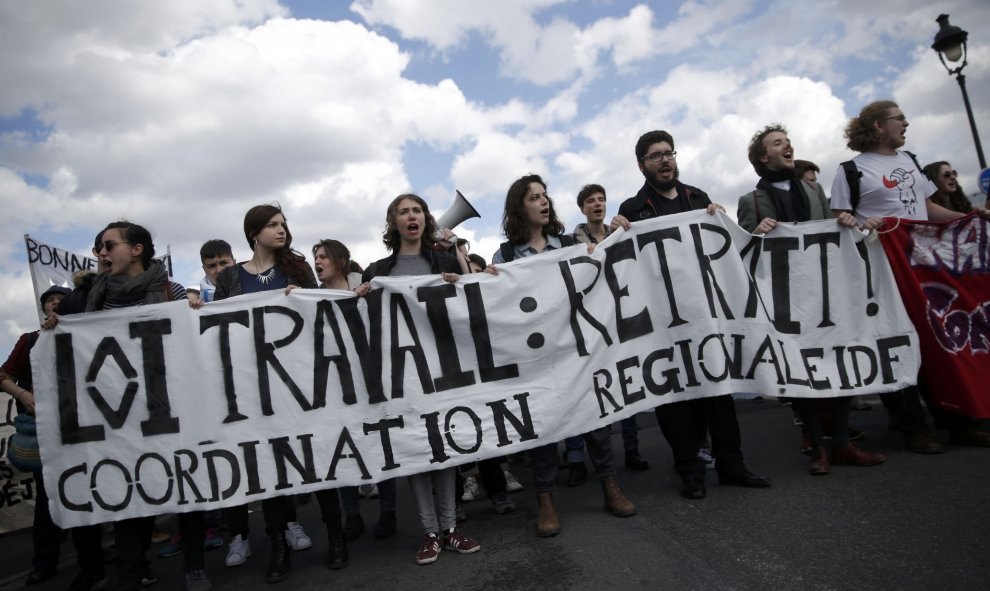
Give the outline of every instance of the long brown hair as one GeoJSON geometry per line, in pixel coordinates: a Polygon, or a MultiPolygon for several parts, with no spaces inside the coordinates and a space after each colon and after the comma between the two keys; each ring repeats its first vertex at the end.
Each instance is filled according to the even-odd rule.
{"type": "Polygon", "coordinates": [[[884,120],[888,115],[891,109],[898,108],[898,104],[890,100],[880,100],[869,104],[863,108],[858,116],[850,119],[845,129],[845,136],[847,140],[847,148],[859,152],[865,152],[881,144],[883,137],[882,132],[876,128],[875,124],[884,120]]]}
{"type": "MultiPolygon", "coordinates": [[[[309,286],[312,277],[311,272],[304,256],[291,248],[292,236],[286,219],[285,226],[286,238],[284,246],[274,252],[276,263],[288,276],[292,278],[301,286],[309,286]]],[[[280,206],[276,203],[258,205],[251,208],[245,215],[243,227],[245,237],[253,252],[255,246],[255,238],[274,216],[281,214],[285,218],[284,214],[280,206]]]]}
{"type": "Polygon", "coordinates": [[[426,227],[422,234],[422,248],[430,248],[436,241],[435,235],[438,228],[435,220],[430,212],[428,204],[418,195],[409,193],[400,195],[393,200],[387,208],[386,227],[383,233],[383,244],[391,251],[398,251],[402,240],[395,225],[399,203],[405,199],[412,199],[420,205],[424,213],[426,227]]]}
{"type": "MultiPolygon", "coordinates": [[[[969,213],[973,210],[973,206],[957,182],[955,191],[947,197],[942,194],[941,189],[930,197],[930,201],[956,212],[965,214],[969,213]]],[[[926,176],[934,182],[938,187],[938,182],[937,178],[940,169],[943,165],[951,168],[951,164],[946,161],[937,161],[924,166],[923,170],[926,176]]]]}
{"type": "MultiPolygon", "coordinates": [[[[546,192],[547,185],[539,175],[531,174],[514,181],[507,191],[502,223],[503,232],[511,243],[524,243],[530,240],[529,226],[526,217],[524,203],[530,184],[535,182],[543,186],[546,192]]],[[[546,236],[563,234],[565,229],[563,224],[558,218],[551,198],[547,194],[547,199],[549,206],[549,221],[542,229],[542,233],[546,236]]]]}

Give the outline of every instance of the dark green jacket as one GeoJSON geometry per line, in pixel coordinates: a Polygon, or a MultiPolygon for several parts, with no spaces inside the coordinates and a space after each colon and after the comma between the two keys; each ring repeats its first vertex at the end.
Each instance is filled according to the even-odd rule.
{"type": "MultiPolygon", "coordinates": [[[[737,216],[739,226],[752,233],[764,218],[779,219],[770,195],[764,190],[758,189],[749,192],[738,199],[737,216]]],[[[800,184],[805,191],[809,201],[810,220],[832,219],[831,209],[822,187],[819,183],[810,183],[802,181],[800,184]]]]}

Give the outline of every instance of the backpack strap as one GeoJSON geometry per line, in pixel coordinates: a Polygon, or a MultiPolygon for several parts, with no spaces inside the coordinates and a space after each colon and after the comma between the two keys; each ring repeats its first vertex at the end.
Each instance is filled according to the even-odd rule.
{"type": "Polygon", "coordinates": [[[922,173],[924,176],[930,180],[933,180],[924,172],[924,168],[920,164],[915,154],[909,151],[905,150],[904,149],[904,153],[908,155],[912,160],[916,166],[918,171],[922,173]]]}
{"type": "Polygon", "coordinates": [[[165,302],[171,302],[173,294],[172,291],[172,285],[170,280],[167,280],[164,285],[165,302]]]}
{"type": "Polygon", "coordinates": [[[857,208],[860,198],[860,179],[862,175],[858,168],[853,160],[850,160],[841,162],[850,192],[850,202],[854,213],[857,208]]]}
{"type": "Polygon", "coordinates": [[[510,262],[514,260],[515,256],[514,250],[510,241],[507,241],[500,244],[499,250],[505,262],[510,262]]]}
{"type": "Polygon", "coordinates": [[[760,212],[760,208],[758,196],[758,191],[754,190],[753,193],[754,210],[757,226],[762,220],[760,212]]]}

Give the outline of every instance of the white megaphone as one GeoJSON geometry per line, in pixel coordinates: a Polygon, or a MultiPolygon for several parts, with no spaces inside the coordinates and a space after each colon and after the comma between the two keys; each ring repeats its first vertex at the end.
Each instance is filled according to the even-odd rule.
{"type": "Polygon", "coordinates": [[[480,218],[480,215],[467,200],[459,190],[455,190],[457,194],[453,203],[437,221],[437,225],[438,229],[452,229],[464,221],[471,218],[480,218]]]}

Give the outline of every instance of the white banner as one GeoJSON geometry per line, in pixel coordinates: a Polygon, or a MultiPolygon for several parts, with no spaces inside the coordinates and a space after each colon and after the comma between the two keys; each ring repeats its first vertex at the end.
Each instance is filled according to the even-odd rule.
{"type": "MultiPolygon", "coordinates": [[[[24,238],[32,281],[34,286],[36,303],[40,298],[41,294],[54,285],[73,288],[73,276],[76,272],[89,270],[95,272],[97,268],[97,260],[91,256],[81,255],[47,244],[32,239],[29,235],[25,234],[24,238]]],[[[161,257],[155,257],[164,262],[170,278],[172,277],[172,262],[170,253],[167,248],[167,253],[161,257]]],[[[39,307],[39,317],[44,321],[43,317],[39,307]]]]}
{"type": "Polygon", "coordinates": [[[915,338],[880,246],[830,221],[778,226],[766,240],[746,233],[725,216],[695,212],[635,224],[632,231],[614,234],[590,255],[582,245],[500,266],[500,275],[472,274],[451,285],[434,276],[378,279],[369,297],[324,290],[258,293],[213,303],[193,312],[182,302],[68,317],[38,341],[32,359],[38,395],[43,462],[56,522],[68,526],[153,514],[230,506],[268,497],[381,480],[518,451],[579,434],[663,403],[740,391],[806,397],[886,392],[915,383],[919,362],[915,338]]]}

